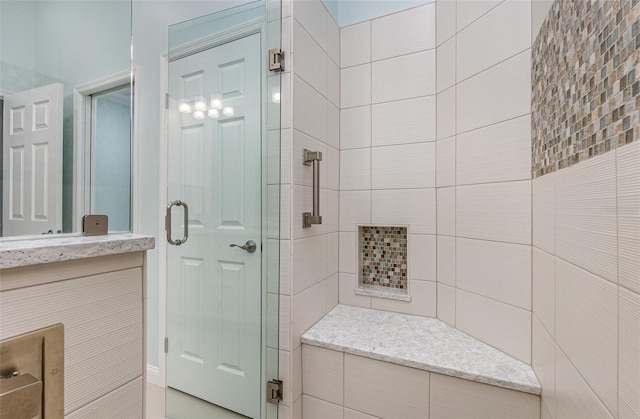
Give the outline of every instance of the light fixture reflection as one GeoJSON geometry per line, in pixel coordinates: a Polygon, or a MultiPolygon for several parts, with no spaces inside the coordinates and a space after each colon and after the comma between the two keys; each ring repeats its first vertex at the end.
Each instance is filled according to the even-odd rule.
{"type": "Polygon", "coordinates": [[[214,109],[222,109],[222,102],[219,94],[212,94],[211,96],[210,107],[214,109]]]}
{"type": "Polygon", "coordinates": [[[208,112],[208,116],[213,119],[218,118],[219,116],[219,111],[215,109],[209,109],[208,112]]]}
{"type": "Polygon", "coordinates": [[[204,112],[200,110],[197,110],[193,112],[193,117],[196,119],[200,120],[204,119],[204,112]]]}
{"type": "Polygon", "coordinates": [[[182,113],[191,113],[192,110],[190,105],[187,101],[183,99],[180,103],[179,106],[179,112],[182,113]]]}
{"type": "Polygon", "coordinates": [[[206,105],[203,99],[202,98],[198,98],[195,102],[194,105],[194,109],[197,111],[206,111],[207,109],[206,105]]]}
{"type": "Polygon", "coordinates": [[[232,116],[234,115],[234,111],[233,107],[224,107],[223,110],[223,114],[226,116],[232,116]]]}
{"type": "Polygon", "coordinates": [[[274,92],[272,95],[272,102],[277,104],[280,103],[280,92],[274,92]]]}

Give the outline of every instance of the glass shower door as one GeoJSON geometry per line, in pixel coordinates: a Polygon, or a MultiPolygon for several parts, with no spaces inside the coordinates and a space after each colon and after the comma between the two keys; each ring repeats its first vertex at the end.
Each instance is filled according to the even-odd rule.
{"type": "Polygon", "coordinates": [[[280,162],[267,158],[268,140],[280,138],[268,132],[268,113],[276,110],[267,104],[267,85],[274,88],[274,77],[268,74],[266,5],[262,3],[233,9],[169,27],[168,158],[167,249],[167,417],[193,417],[195,410],[222,408],[240,415],[254,418],[267,417],[278,410],[266,406],[266,382],[277,377],[268,375],[266,371],[277,371],[277,348],[267,348],[271,333],[277,330],[277,318],[268,318],[274,311],[268,307],[267,282],[277,282],[277,278],[268,278],[268,266],[279,261],[278,246],[268,246],[269,234],[269,200],[278,199],[269,190],[267,179],[269,166],[280,162]],[[194,407],[184,409],[185,401],[194,407]]]}

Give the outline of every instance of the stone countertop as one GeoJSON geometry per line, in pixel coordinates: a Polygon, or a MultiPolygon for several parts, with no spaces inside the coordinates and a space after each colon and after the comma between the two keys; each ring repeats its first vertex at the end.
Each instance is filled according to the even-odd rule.
{"type": "Polygon", "coordinates": [[[19,238],[4,241],[0,239],[0,269],[12,268],[47,263],[57,262],[140,251],[149,250],[155,248],[155,237],[128,233],[118,233],[98,236],[66,235],[42,237],[38,236],[19,238]]]}
{"type": "Polygon", "coordinates": [[[436,319],[404,314],[342,305],[338,305],[301,336],[302,343],[424,370],[537,395],[541,394],[541,388],[532,367],[436,319]]]}

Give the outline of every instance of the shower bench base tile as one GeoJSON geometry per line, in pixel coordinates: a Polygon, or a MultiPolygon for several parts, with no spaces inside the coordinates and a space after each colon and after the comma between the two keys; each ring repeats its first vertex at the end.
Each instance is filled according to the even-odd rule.
{"type": "Polygon", "coordinates": [[[338,417],[421,418],[469,417],[478,418],[513,418],[515,411],[519,418],[540,418],[540,386],[531,367],[435,319],[396,313],[339,305],[302,335],[303,381],[303,417],[308,418],[321,417],[327,412],[344,412],[338,417]]]}

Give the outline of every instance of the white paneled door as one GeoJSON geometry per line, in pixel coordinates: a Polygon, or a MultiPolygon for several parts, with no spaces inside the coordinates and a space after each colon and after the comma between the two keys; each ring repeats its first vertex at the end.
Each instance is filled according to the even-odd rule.
{"type": "Polygon", "coordinates": [[[37,234],[62,231],[62,151],[63,129],[63,84],[57,83],[5,96],[3,114],[3,159],[2,166],[4,186],[2,200],[3,209],[2,236],[37,234]]]}
{"type": "Polygon", "coordinates": [[[188,237],[183,244],[168,246],[167,327],[169,344],[167,358],[167,385],[204,400],[253,418],[260,417],[261,360],[261,35],[255,34],[169,62],[169,91],[168,198],[186,203],[188,207],[187,225],[185,230],[185,206],[174,206],[171,212],[171,238],[175,241],[188,237]],[[245,245],[249,240],[257,243],[255,252],[230,245],[245,245]]]}

